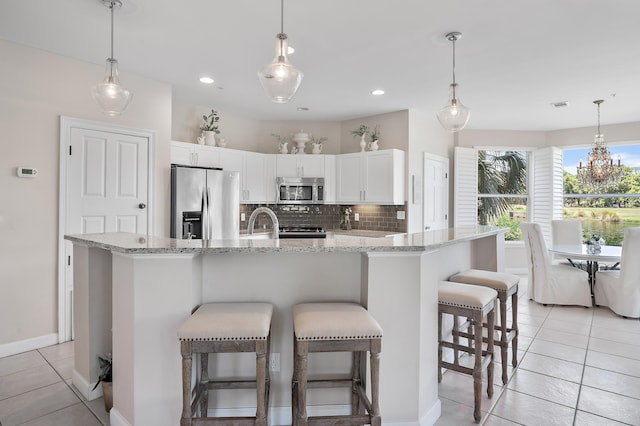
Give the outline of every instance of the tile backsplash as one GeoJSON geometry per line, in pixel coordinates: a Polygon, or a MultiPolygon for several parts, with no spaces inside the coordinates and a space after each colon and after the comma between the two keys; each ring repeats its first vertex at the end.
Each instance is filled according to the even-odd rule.
{"type": "MultiPolygon", "coordinates": [[[[353,210],[350,216],[351,228],[355,229],[398,232],[406,232],[407,226],[406,220],[397,218],[397,211],[406,211],[406,205],[301,205],[269,204],[263,205],[272,209],[276,214],[281,226],[293,226],[297,225],[320,226],[327,230],[340,229],[340,218],[341,208],[349,207],[353,210]],[[359,214],[359,220],[355,222],[355,213],[359,214]]],[[[248,219],[252,211],[263,204],[249,205],[242,204],[240,208],[240,213],[245,213],[246,220],[240,222],[241,230],[247,229],[248,219]]],[[[271,222],[267,215],[260,215],[257,219],[255,227],[257,231],[264,226],[271,229],[271,222]]]]}

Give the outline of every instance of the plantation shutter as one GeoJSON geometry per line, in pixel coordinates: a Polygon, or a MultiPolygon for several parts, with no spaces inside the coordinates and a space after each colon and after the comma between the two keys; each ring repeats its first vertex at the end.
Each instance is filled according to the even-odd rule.
{"type": "Polygon", "coordinates": [[[551,220],[562,219],[563,215],[563,161],[562,150],[556,147],[546,147],[532,152],[533,164],[533,180],[530,192],[532,196],[530,203],[532,214],[530,215],[532,222],[539,224],[543,233],[547,245],[551,244],[551,220]]]}
{"type": "Polygon", "coordinates": [[[477,150],[473,148],[459,147],[455,147],[454,154],[454,227],[465,227],[477,225],[477,205],[478,169],[477,150]]]}

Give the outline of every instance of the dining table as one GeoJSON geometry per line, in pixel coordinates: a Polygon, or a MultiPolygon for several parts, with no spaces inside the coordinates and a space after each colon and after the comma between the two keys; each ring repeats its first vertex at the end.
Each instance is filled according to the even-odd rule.
{"type": "Polygon", "coordinates": [[[560,244],[558,245],[553,245],[548,249],[551,253],[568,259],[575,266],[571,261],[578,260],[586,262],[586,271],[588,274],[588,280],[593,302],[595,304],[594,298],[596,281],[596,273],[600,267],[599,264],[603,262],[613,263],[612,268],[617,266],[621,260],[622,250],[622,246],[601,245],[599,249],[595,249],[594,246],[585,244],[560,244]]]}

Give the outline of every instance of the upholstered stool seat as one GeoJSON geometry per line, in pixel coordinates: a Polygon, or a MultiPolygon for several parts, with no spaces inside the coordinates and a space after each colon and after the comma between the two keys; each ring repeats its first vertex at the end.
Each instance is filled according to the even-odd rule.
{"type": "MultiPolygon", "coordinates": [[[[442,380],[442,367],[470,375],[474,378],[474,420],[480,423],[481,414],[482,370],[487,369],[487,395],[492,398],[493,392],[493,333],[488,333],[486,350],[482,350],[482,341],[483,319],[486,314],[488,330],[494,330],[494,309],[497,293],[494,289],[464,284],[442,281],[438,286],[438,382],[442,380]],[[463,336],[474,339],[474,347],[461,345],[455,341],[451,342],[444,341],[442,335],[442,324],[443,314],[468,317],[474,333],[461,333],[463,336]],[[457,351],[464,351],[474,356],[474,367],[470,368],[460,365],[456,354],[453,363],[443,360],[443,347],[452,348],[457,355],[457,351]]],[[[457,332],[454,325],[453,335],[455,336],[457,332]]]]}
{"type": "Polygon", "coordinates": [[[381,425],[381,418],[379,406],[379,363],[381,347],[382,329],[375,319],[360,305],[353,303],[304,303],[293,307],[294,333],[294,367],[292,393],[292,407],[293,425],[303,426],[315,424],[347,424],[351,425],[362,424],[381,425]],[[306,398],[307,388],[349,386],[352,390],[351,415],[342,415],[315,417],[308,417],[306,407],[306,398]],[[310,380],[307,376],[308,352],[352,352],[352,372],[350,377],[334,379],[310,380]],[[361,356],[368,351],[370,353],[371,401],[367,396],[361,373],[361,356]]]}
{"type": "Polygon", "coordinates": [[[180,426],[189,426],[193,424],[267,425],[269,390],[268,358],[269,354],[271,318],[274,306],[267,303],[208,303],[200,306],[183,324],[177,333],[181,343],[182,365],[183,408],[180,426]],[[257,398],[256,417],[207,417],[209,395],[208,391],[212,389],[237,389],[240,388],[256,388],[257,398]],[[208,376],[208,354],[213,353],[238,353],[241,352],[256,352],[256,380],[210,380],[208,376]],[[192,401],[192,357],[193,353],[200,354],[200,372],[196,382],[195,396],[192,401]],[[199,411],[200,417],[193,418],[199,411]]]}
{"type": "MultiPolygon", "coordinates": [[[[500,339],[493,342],[501,348],[502,381],[504,385],[508,382],[507,372],[507,351],[510,343],[512,347],[512,366],[517,367],[517,359],[518,337],[519,333],[517,317],[518,297],[518,286],[520,278],[516,275],[476,269],[470,269],[453,276],[449,278],[449,281],[492,288],[497,291],[500,311],[500,317],[495,329],[500,331],[500,339]],[[510,296],[512,303],[511,318],[511,327],[508,327],[507,320],[507,304],[510,296]]],[[[457,318],[453,323],[457,323],[457,318]]]]}

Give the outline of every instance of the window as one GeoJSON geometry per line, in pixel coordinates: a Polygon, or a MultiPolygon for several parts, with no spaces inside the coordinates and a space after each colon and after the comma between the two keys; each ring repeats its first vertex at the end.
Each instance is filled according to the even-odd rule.
{"type": "Polygon", "coordinates": [[[623,177],[617,185],[598,191],[582,184],[578,179],[576,169],[581,159],[586,159],[590,148],[570,149],[563,150],[563,163],[564,201],[563,218],[568,219],[577,219],[581,220],[585,238],[593,234],[597,234],[603,237],[608,245],[622,245],[624,227],[640,226],[640,145],[626,145],[624,146],[609,146],[609,150],[615,159],[619,156],[624,167],[623,177]]]}
{"type": "Polygon", "coordinates": [[[477,208],[479,224],[498,226],[509,228],[505,236],[505,240],[522,240],[522,233],[518,227],[519,223],[528,220],[527,205],[529,198],[527,180],[528,182],[528,153],[524,151],[511,151],[479,150],[477,160],[478,172],[478,202],[477,208]]]}

